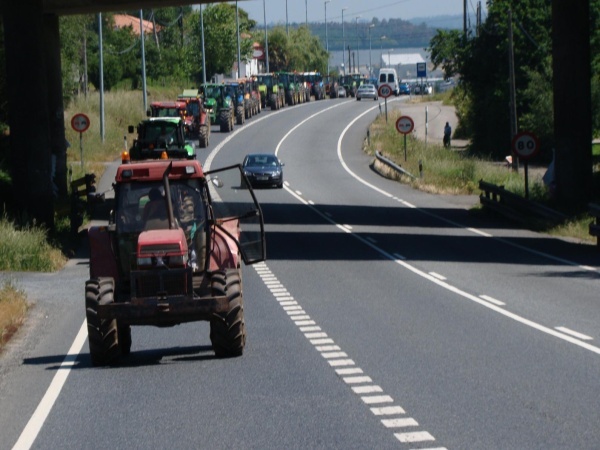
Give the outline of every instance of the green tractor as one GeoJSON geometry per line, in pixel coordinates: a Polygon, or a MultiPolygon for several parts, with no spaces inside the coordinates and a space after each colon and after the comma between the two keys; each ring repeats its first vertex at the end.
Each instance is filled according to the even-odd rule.
{"type": "Polygon", "coordinates": [[[250,100],[245,100],[244,90],[242,85],[236,81],[226,81],[224,84],[225,90],[227,95],[231,97],[233,101],[235,114],[236,124],[239,125],[244,125],[246,118],[249,118],[250,100]]]}
{"type": "Polygon", "coordinates": [[[210,119],[211,124],[219,124],[221,132],[231,132],[234,127],[234,105],[233,100],[225,86],[221,84],[206,84],[201,87],[201,94],[204,100],[204,104],[210,119]]]}
{"type": "Polygon", "coordinates": [[[291,106],[304,102],[305,98],[304,92],[297,74],[290,72],[280,72],[277,73],[280,82],[283,86],[285,94],[286,103],[291,106]]]}
{"type": "Polygon", "coordinates": [[[264,73],[256,76],[261,96],[262,107],[265,108],[268,106],[273,110],[277,110],[285,106],[285,93],[280,84],[277,74],[270,74],[264,73]]]}
{"type": "Polygon", "coordinates": [[[345,75],[340,78],[340,85],[344,87],[347,93],[348,97],[356,97],[356,92],[361,83],[361,78],[360,74],[354,73],[356,74],[349,74],[345,75]]]}
{"type": "Polygon", "coordinates": [[[137,130],[137,137],[129,151],[130,160],[160,159],[166,157],[172,159],[184,158],[187,159],[192,159],[196,158],[194,146],[185,139],[185,123],[183,119],[176,117],[154,117],[140,122],[135,128],[132,124],[128,127],[128,131],[131,135],[137,130]]]}

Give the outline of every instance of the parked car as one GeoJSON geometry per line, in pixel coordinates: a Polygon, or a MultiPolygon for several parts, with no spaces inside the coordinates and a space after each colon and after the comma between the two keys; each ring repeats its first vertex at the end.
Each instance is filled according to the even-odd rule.
{"type": "Polygon", "coordinates": [[[347,96],[346,90],[343,86],[339,86],[338,91],[338,97],[341,98],[346,98],[347,96]]]}
{"type": "Polygon", "coordinates": [[[408,83],[401,83],[400,86],[400,95],[410,95],[411,91],[410,86],[408,83]]]}
{"type": "Polygon", "coordinates": [[[373,84],[364,84],[360,86],[359,87],[356,94],[356,98],[359,102],[362,98],[371,98],[374,100],[378,100],[378,95],[377,90],[373,84]]]}
{"type": "MultiPolygon", "coordinates": [[[[283,188],[283,172],[282,168],[284,164],[279,160],[275,154],[263,153],[253,153],[245,156],[242,166],[243,173],[252,187],[261,186],[274,186],[278,188],[283,188]]],[[[246,185],[245,181],[242,178],[241,183],[242,188],[246,185]]]]}

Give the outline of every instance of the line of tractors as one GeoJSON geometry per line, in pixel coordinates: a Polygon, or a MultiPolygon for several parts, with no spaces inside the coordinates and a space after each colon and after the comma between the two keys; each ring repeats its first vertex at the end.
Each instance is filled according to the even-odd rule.
{"type": "MultiPolygon", "coordinates": [[[[94,366],[112,365],[130,354],[132,345],[132,326],[172,327],[187,322],[206,321],[210,323],[210,340],[216,357],[235,357],[243,354],[246,340],[241,264],[258,264],[266,259],[264,220],[260,206],[240,164],[206,171],[197,159],[190,137],[197,136],[201,148],[208,146],[211,125],[219,124],[221,131],[228,132],[265,108],[275,109],[326,97],[336,98],[339,81],[322,78],[318,73],[277,73],[259,75],[250,79],[203,85],[199,90],[185,90],[176,101],[152,103],[148,112],[149,118],[139,123],[133,146],[122,153],[122,164],[118,167],[113,185],[114,193],[107,224],[88,228],[90,251],[89,278],[85,284],[85,302],[90,358],[94,366]]],[[[129,126],[130,134],[136,130],[129,126]]]]}
{"type": "Polygon", "coordinates": [[[129,133],[138,133],[129,151],[132,159],[159,158],[164,150],[171,157],[187,157],[191,159],[195,157],[194,148],[189,141],[197,139],[199,148],[207,148],[210,142],[211,126],[218,125],[221,132],[231,132],[235,125],[243,125],[245,121],[267,108],[278,110],[284,107],[327,98],[338,98],[340,86],[344,88],[347,96],[355,97],[357,88],[367,80],[359,74],[350,74],[339,77],[324,77],[318,72],[277,72],[259,74],[248,78],[201,85],[199,89],[186,89],[173,101],[162,101],[152,102],[147,112],[148,119],[140,122],[137,127],[129,126],[129,133]]]}

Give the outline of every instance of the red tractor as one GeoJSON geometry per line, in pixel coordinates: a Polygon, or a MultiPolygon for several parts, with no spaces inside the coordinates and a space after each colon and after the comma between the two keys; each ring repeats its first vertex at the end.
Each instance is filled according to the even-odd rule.
{"type": "Polygon", "coordinates": [[[199,140],[199,147],[204,148],[208,147],[210,138],[211,125],[209,116],[204,106],[200,93],[197,89],[186,89],[178,97],[178,101],[184,102],[185,104],[186,111],[184,119],[186,123],[186,129],[189,135],[197,136],[199,140]]]}
{"type": "Polygon", "coordinates": [[[186,106],[185,102],[179,101],[157,101],[151,103],[149,110],[147,112],[147,117],[171,117],[184,118],[186,114],[186,106]]]}
{"type": "Polygon", "coordinates": [[[243,353],[246,339],[241,268],[241,262],[252,264],[265,260],[264,223],[262,213],[252,190],[238,165],[205,172],[198,160],[183,160],[126,161],[118,167],[114,185],[114,208],[111,212],[107,226],[94,226],[89,229],[90,255],[90,277],[85,286],[86,313],[91,361],[96,366],[113,364],[131,351],[131,326],[146,325],[169,327],[192,321],[209,321],[211,346],[218,357],[236,357],[243,353]]]}

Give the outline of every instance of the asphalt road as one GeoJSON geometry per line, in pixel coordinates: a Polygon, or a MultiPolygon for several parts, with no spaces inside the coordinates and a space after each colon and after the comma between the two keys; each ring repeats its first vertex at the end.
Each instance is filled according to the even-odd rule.
{"type": "MultiPolygon", "coordinates": [[[[256,116],[230,134],[213,133],[210,148],[197,151],[207,169],[239,163],[247,152],[275,151],[284,163],[285,188],[256,190],[266,220],[267,262],[244,269],[244,296],[248,343],[243,357],[223,360],[213,358],[206,322],[170,328],[134,327],[132,355],[115,368],[92,368],[85,339],[83,291],[89,265],[84,252],[57,274],[10,274],[35,303],[29,322],[0,360],[0,448],[71,448],[372,449],[480,448],[493,449],[597,448],[600,437],[598,406],[600,362],[599,258],[595,248],[526,231],[467,211],[477,198],[427,195],[381,177],[370,169],[371,159],[360,150],[368,125],[378,112],[377,103],[342,100],[314,102],[256,116]]],[[[109,178],[101,180],[99,190],[110,188],[109,178]]],[[[389,104],[402,107],[402,99],[389,104]]]]}

